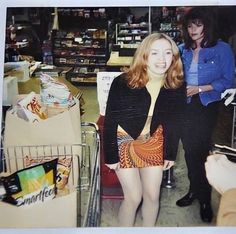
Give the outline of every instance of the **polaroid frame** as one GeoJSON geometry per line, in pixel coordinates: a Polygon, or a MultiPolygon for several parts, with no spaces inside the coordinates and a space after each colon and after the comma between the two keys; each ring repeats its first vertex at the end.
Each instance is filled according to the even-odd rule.
{"type": "MultiPolygon", "coordinates": [[[[235,0],[179,0],[175,1],[171,0],[137,0],[133,2],[132,0],[117,0],[113,2],[107,0],[103,0],[97,1],[93,0],[89,1],[85,0],[67,0],[63,1],[59,0],[23,0],[19,1],[13,0],[2,0],[0,6],[1,17],[0,22],[0,44],[1,42],[0,51],[0,76],[3,77],[4,64],[5,42],[5,37],[6,15],[8,7],[95,7],[99,6],[104,7],[108,6],[111,7],[126,7],[130,6],[134,7],[161,6],[201,6],[208,5],[212,6],[231,5],[236,5],[235,0]]],[[[143,228],[139,228],[135,227],[131,228],[124,228],[118,227],[116,228],[90,228],[52,229],[0,229],[0,233],[8,234],[17,233],[42,233],[55,234],[68,233],[72,234],[77,233],[85,234],[89,233],[94,230],[96,234],[112,233],[110,234],[123,233],[133,233],[140,234],[144,232],[159,234],[168,234],[172,233],[179,234],[224,234],[236,234],[236,227],[165,227],[143,228]]],[[[2,96],[3,90],[3,79],[1,79],[0,84],[0,92],[2,96]]],[[[2,119],[2,98],[0,98],[0,103],[1,107],[0,114],[0,122],[2,119]]]]}

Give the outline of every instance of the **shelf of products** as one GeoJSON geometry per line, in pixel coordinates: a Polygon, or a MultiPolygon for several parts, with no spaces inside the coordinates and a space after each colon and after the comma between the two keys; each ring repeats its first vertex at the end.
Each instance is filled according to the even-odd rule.
{"type": "Polygon", "coordinates": [[[104,71],[106,70],[106,66],[108,55],[107,23],[103,17],[105,17],[104,11],[92,9],[60,9],[59,14],[59,21],[63,22],[61,29],[54,31],[52,39],[53,43],[53,64],[57,66],[57,67],[64,66],[72,67],[71,71],[67,73],[66,78],[73,84],[83,83],[96,84],[96,80],[97,72],[104,71]],[[64,22],[71,22],[70,24],[64,22]]]}
{"type": "Polygon", "coordinates": [[[134,46],[129,46],[129,48],[136,48],[138,44],[140,44],[143,39],[148,35],[150,34],[151,30],[151,24],[150,24],[146,22],[143,22],[141,23],[130,24],[126,23],[120,23],[116,24],[116,44],[121,45],[127,45],[127,44],[132,45],[134,46]]]}
{"type": "Polygon", "coordinates": [[[182,37],[180,28],[174,23],[161,23],[159,31],[166,34],[172,38],[177,44],[180,44],[182,41],[182,37]]]}
{"type": "Polygon", "coordinates": [[[53,49],[54,65],[59,66],[69,66],[73,67],[72,71],[68,73],[67,78],[74,82],[96,82],[96,73],[100,71],[104,71],[106,66],[107,58],[107,33],[105,29],[87,29],[83,31],[57,31],[54,37],[53,45],[53,49]]]}

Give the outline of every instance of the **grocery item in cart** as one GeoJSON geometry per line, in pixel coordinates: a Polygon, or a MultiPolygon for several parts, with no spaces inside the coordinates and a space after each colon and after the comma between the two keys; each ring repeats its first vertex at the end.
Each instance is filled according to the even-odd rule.
{"type": "Polygon", "coordinates": [[[41,102],[46,105],[48,105],[54,107],[69,107],[75,104],[74,98],[73,97],[70,91],[67,86],[63,83],[59,81],[44,73],[43,72],[40,76],[41,84],[40,97],[41,95],[41,102]]]}
{"type": "Polygon", "coordinates": [[[41,106],[37,96],[35,93],[36,92],[32,92],[30,93],[24,97],[22,99],[18,100],[17,105],[14,106],[12,110],[11,109],[12,114],[16,114],[18,117],[23,119],[27,121],[32,123],[41,121],[42,119],[46,119],[47,117],[47,115],[45,111],[42,109],[45,109],[41,106]]]}
{"type": "Polygon", "coordinates": [[[7,176],[1,178],[3,185],[6,191],[6,197],[2,200],[4,201],[17,206],[29,206],[38,203],[42,203],[49,200],[53,199],[56,195],[56,175],[57,163],[58,159],[57,158],[50,161],[17,171],[11,175],[7,176]]]}
{"type": "MultiPolygon", "coordinates": [[[[72,162],[72,156],[61,156],[61,154],[59,158],[58,156],[57,170],[56,177],[56,186],[58,195],[64,195],[69,193],[68,182],[70,174],[72,162]]],[[[29,167],[35,165],[52,160],[52,158],[56,158],[56,156],[40,157],[34,158],[30,156],[26,155],[24,158],[24,165],[25,167],[29,167]]]]}
{"type": "Polygon", "coordinates": [[[60,195],[69,193],[68,182],[71,169],[72,157],[66,157],[62,159],[59,159],[58,161],[57,168],[56,185],[58,194],[60,195]]]}

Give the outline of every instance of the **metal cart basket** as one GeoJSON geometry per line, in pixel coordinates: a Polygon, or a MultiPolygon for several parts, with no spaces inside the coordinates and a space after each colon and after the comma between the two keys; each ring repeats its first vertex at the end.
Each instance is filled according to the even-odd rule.
{"type": "Polygon", "coordinates": [[[0,201],[0,217],[0,227],[69,227],[95,227],[100,225],[100,140],[98,132],[98,128],[95,123],[87,122],[81,122],[82,137],[81,144],[65,145],[46,145],[24,146],[13,146],[5,148],[2,151],[0,166],[1,166],[0,177],[11,174],[28,166],[27,165],[26,161],[30,160],[38,163],[56,158],[59,160],[71,160],[71,169],[68,181],[69,186],[71,191],[74,191],[74,196],[73,193],[57,198],[55,198],[51,201],[44,202],[43,208],[35,205],[24,210],[20,218],[25,216],[28,211],[29,214],[26,219],[34,213],[37,217],[33,218],[33,223],[27,222],[27,220],[22,220],[16,223],[12,218],[13,213],[21,212],[22,207],[14,207],[8,204],[3,204],[4,202],[0,201]],[[62,217],[63,221],[53,222],[54,219],[48,220],[50,218],[44,217],[51,212],[62,217]],[[8,226],[4,220],[9,212],[9,213],[12,226],[8,226]],[[72,215],[75,213],[74,217],[66,224],[67,214],[72,215]],[[43,222],[40,224],[40,220],[35,224],[35,219],[40,219],[39,215],[42,215],[43,222]],[[60,198],[63,204],[58,206],[60,198]],[[38,214],[36,208],[41,210],[38,214]],[[53,205],[54,201],[56,204],[54,209],[53,205]],[[74,198],[67,198],[66,196],[74,198]]]}

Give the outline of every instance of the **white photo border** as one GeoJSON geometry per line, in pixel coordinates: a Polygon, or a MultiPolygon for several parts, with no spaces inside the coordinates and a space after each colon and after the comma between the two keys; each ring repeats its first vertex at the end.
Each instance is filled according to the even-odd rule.
{"type": "MultiPolygon", "coordinates": [[[[232,5],[236,5],[235,0],[165,0],[118,0],[114,1],[108,0],[69,0],[30,0],[1,0],[0,9],[0,44],[1,42],[0,51],[0,76],[3,78],[5,46],[5,36],[6,16],[7,8],[10,7],[95,7],[99,6],[108,7],[115,7],[130,6],[134,7],[163,6],[197,6],[210,5],[215,6],[232,5]]],[[[97,234],[102,234],[106,233],[115,234],[127,234],[131,233],[140,234],[144,232],[159,234],[168,234],[172,233],[179,234],[236,234],[236,227],[166,227],[144,228],[116,228],[85,228],[47,229],[0,229],[0,233],[9,234],[34,233],[43,234],[41,233],[54,234],[63,234],[61,233],[73,234],[77,233],[84,234],[88,234],[94,231],[97,234]]],[[[3,79],[1,79],[0,86],[0,93],[3,94],[3,79]]],[[[0,122],[2,117],[2,98],[0,98],[0,103],[1,107],[0,114],[0,122]]]]}

